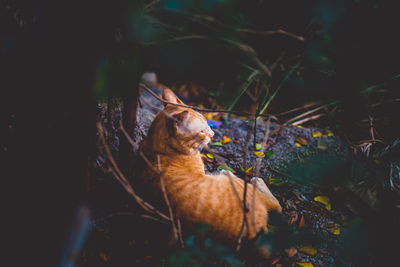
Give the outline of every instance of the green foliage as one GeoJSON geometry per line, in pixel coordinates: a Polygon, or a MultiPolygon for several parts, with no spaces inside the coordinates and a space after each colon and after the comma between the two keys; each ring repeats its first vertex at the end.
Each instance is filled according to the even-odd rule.
{"type": "Polygon", "coordinates": [[[234,252],[226,247],[216,243],[206,236],[210,228],[208,225],[202,224],[198,224],[196,227],[195,234],[190,236],[186,239],[184,248],[175,250],[170,256],[168,262],[170,266],[221,266],[225,265],[232,266],[243,266],[243,262],[238,259],[234,252]]]}

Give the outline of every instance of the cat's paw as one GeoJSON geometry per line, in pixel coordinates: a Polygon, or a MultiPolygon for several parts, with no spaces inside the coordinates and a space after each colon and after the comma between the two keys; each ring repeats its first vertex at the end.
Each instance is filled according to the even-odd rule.
{"type": "Polygon", "coordinates": [[[234,175],[233,174],[231,171],[227,170],[221,170],[220,174],[230,176],[234,175]]]}
{"type": "Polygon", "coordinates": [[[261,192],[267,195],[271,195],[271,193],[269,189],[265,183],[264,180],[258,177],[253,177],[252,179],[251,177],[250,183],[255,187],[261,192]]]}

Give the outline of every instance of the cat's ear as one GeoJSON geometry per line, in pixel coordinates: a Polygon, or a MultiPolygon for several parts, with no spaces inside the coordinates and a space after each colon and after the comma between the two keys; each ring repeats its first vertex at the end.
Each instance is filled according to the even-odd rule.
{"type": "Polygon", "coordinates": [[[184,104],[175,94],[172,90],[168,88],[164,88],[162,94],[162,99],[169,102],[176,104],[180,104],[184,105],[184,104]]]}
{"type": "Polygon", "coordinates": [[[174,123],[173,121],[174,128],[175,128],[177,132],[186,132],[187,130],[185,124],[186,124],[185,122],[189,119],[190,115],[190,113],[186,110],[173,116],[174,118],[174,123]]]}

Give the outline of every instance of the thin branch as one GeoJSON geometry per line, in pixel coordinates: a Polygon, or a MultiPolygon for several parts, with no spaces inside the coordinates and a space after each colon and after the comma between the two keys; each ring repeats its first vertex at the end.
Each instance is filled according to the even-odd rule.
{"type": "Polygon", "coordinates": [[[261,145],[261,148],[260,153],[257,159],[255,171],[255,177],[259,177],[261,165],[262,158],[262,154],[264,153],[268,139],[269,139],[270,125],[270,120],[269,117],[266,123],[266,127],[263,141],[261,145]]]}
{"type": "Polygon", "coordinates": [[[285,111],[274,115],[276,116],[280,116],[292,113],[296,111],[302,110],[305,109],[316,106],[317,105],[319,104],[317,103],[313,103],[309,104],[306,104],[302,106],[294,108],[290,110],[286,111],[285,111]]]}
{"type": "MultiPolygon", "coordinates": [[[[230,113],[241,116],[247,116],[252,117],[250,116],[255,116],[256,114],[245,112],[230,110],[209,109],[202,108],[191,106],[183,104],[179,104],[170,102],[163,99],[152,91],[152,90],[142,83],[139,84],[140,87],[148,92],[154,97],[164,104],[170,104],[176,106],[188,108],[201,112],[205,112],[210,113],[210,112],[223,113],[230,113]]],[[[258,114],[258,117],[266,117],[269,115],[262,114],[258,114]]]]}
{"type": "Polygon", "coordinates": [[[114,158],[113,157],[110,149],[106,141],[105,142],[104,132],[103,128],[100,122],[96,124],[99,135],[105,149],[108,159],[113,167],[115,171],[114,173],[113,171],[114,176],[121,184],[125,189],[136,201],[143,209],[149,212],[157,215],[161,218],[167,221],[170,221],[170,218],[159,211],[136,194],[134,190],[124,175],[121,171],[116,163],[114,158]]]}
{"type": "Polygon", "coordinates": [[[311,114],[320,110],[339,103],[341,102],[337,100],[330,103],[316,108],[299,115],[291,119],[290,119],[281,125],[270,134],[270,136],[272,136],[276,134],[282,130],[282,129],[288,125],[297,121],[311,114]]]}
{"type": "MultiPolygon", "coordinates": [[[[261,168],[262,154],[264,153],[269,136],[270,126],[270,120],[269,117],[266,123],[266,128],[263,141],[261,145],[261,148],[259,156],[257,159],[257,161],[255,171],[255,177],[259,177],[260,169],[261,168]]],[[[256,198],[257,182],[253,184],[253,188],[252,207],[253,211],[252,213],[252,217],[251,217],[254,230],[257,233],[256,225],[255,220],[255,212],[256,198]]]]}
{"type": "Polygon", "coordinates": [[[250,141],[251,135],[253,131],[254,124],[250,121],[250,128],[247,133],[245,143],[243,147],[244,153],[243,157],[243,161],[244,175],[245,175],[244,180],[243,201],[243,214],[244,212],[242,225],[238,239],[237,244],[236,250],[239,251],[241,246],[242,241],[246,228],[249,229],[248,225],[247,216],[249,209],[247,205],[247,196],[248,182],[246,170],[247,170],[247,156],[248,148],[250,141]]]}
{"type": "Polygon", "coordinates": [[[270,35],[284,35],[298,40],[304,42],[305,40],[306,39],[302,36],[297,35],[283,30],[282,29],[272,30],[262,31],[258,31],[250,29],[246,29],[242,28],[243,29],[238,29],[238,31],[251,34],[260,35],[265,35],[263,36],[270,35]]]}
{"type": "Polygon", "coordinates": [[[306,122],[313,120],[315,120],[321,117],[325,116],[325,114],[318,114],[311,116],[298,121],[291,124],[294,126],[300,125],[306,122]]]}
{"type": "Polygon", "coordinates": [[[162,177],[162,173],[161,166],[160,157],[158,154],[157,156],[158,170],[160,174],[159,176],[160,180],[161,189],[163,194],[166,205],[167,205],[170,217],[172,228],[174,236],[174,238],[177,242],[179,240],[178,229],[175,223],[173,211],[168,198],[165,187],[164,181],[162,177]]]}

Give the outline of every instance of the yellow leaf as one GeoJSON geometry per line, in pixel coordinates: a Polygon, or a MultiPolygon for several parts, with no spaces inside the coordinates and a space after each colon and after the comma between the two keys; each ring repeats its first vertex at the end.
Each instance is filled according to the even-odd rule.
{"type": "Polygon", "coordinates": [[[254,151],[254,153],[257,157],[261,157],[264,158],[265,156],[264,152],[258,151],[254,151]]]}
{"type": "Polygon", "coordinates": [[[213,116],[213,113],[211,112],[209,113],[204,114],[205,118],[211,120],[212,120],[213,116]]]}
{"type": "Polygon", "coordinates": [[[206,158],[206,155],[202,154],[201,155],[202,158],[206,158]]]}
{"type": "Polygon", "coordinates": [[[297,265],[304,267],[314,267],[314,265],[312,263],[308,262],[296,262],[297,265]]]}
{"type": "Polygon", "coordinates": [[[305,246],[299,249],[302,253],[303,253],[313,256],[317,254],[317,250],[310,246],[305,246]]]}
{"type": "Polygon", "coordinates": [[[255,166],[253,166],[249,167],[246,171],[246,172],[250,172],[254,167],[255,166]]]}
{"type": "Polygon", "coordinates": [[[302,145],[296,142],[295,145],[300,148],[301,146],[302,148],[302,145]]]}
{"type": "Polygon", "coordinates": [[[303,145],[308,145],[308,142],[305,138],[301,137],[297,137],[295,141],[300,144],[303,145]]]}
{"type": "Polygon", "coordinates": [[[340,235],[340,228],[339,227],[335,229],[332,233],[336,235],[340,235]]]}
{"type": "Polygon", "coordinates": [[[231,142],[231,139],[229,137],[223,136],[223,138],[219,141],[223,144],[225,144],[231,142]]]}
{"type": "Polygon", "coordinates": [[[331,206],[329,197],[325,196],[317,196],[313,198],[315,199],[314,200],[321,203],[325,205],[326,209],[331,210],[331,206]]]}
{"type": "Polygon", "coordinates": [[[282,181],[280,179],[274,178],[269,178],[269,184],[275,185],[279,185],[282,181]]]}
{"type": "Polygon", "coordinates": [[[333,132],[329,130],[325,130],[325,134],[329,137],[330,137],[334,136],[333,132]]]}
{"type": "Polygon", "coordinates": [[[296,125],[297,128],[302,128],[304,127],[300,125],[296,125]]]}
{"type": "Polygon", "coordinates": [[[320,138],[322,135],[322,133],[320,132],[313,132],[312,135],[312,137],[316,138],[320,138]]]}
{"type": "Polygon", "coordinates": [[[211,159],[215,158],[214,157],[211,153],[207,153],[206,156],[211,159]]]}
{"type": "Polygon", "coordinates": [[[333,234],[336,235],[340,235],[341,231],[340,229],[340,225],[336,223],[332,225],[327,227],[327,230],[333,234]]]}

